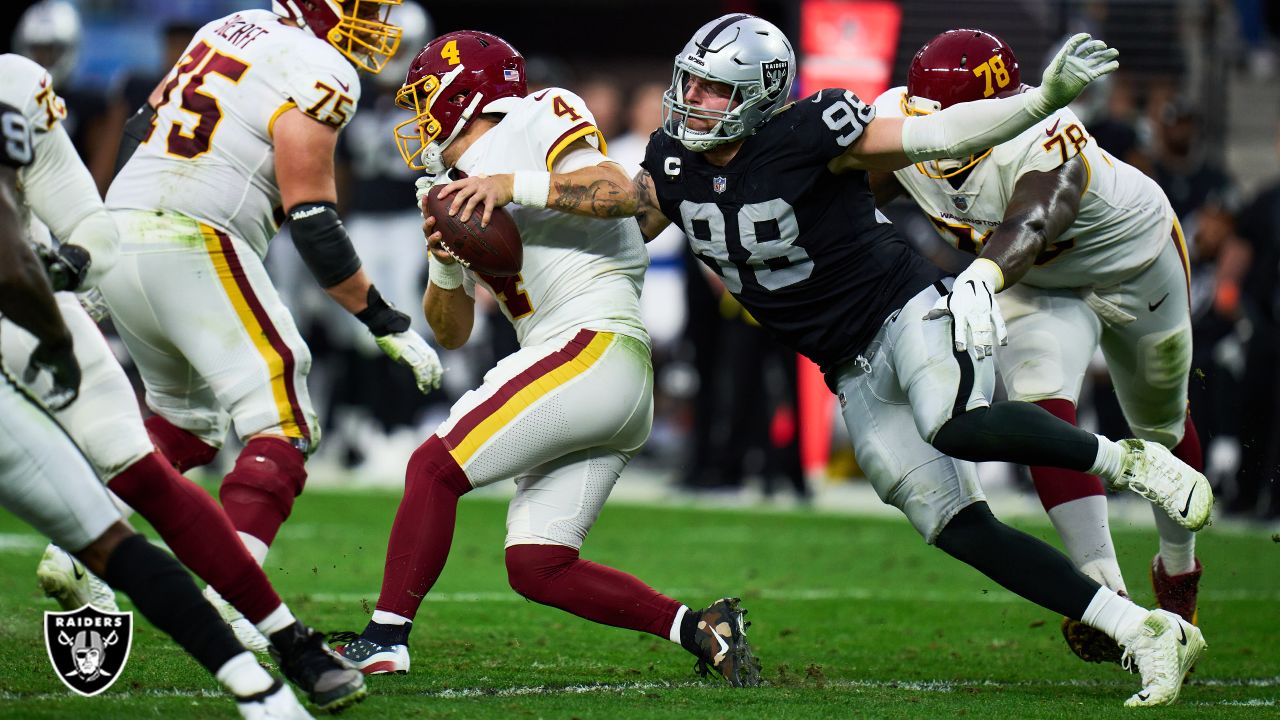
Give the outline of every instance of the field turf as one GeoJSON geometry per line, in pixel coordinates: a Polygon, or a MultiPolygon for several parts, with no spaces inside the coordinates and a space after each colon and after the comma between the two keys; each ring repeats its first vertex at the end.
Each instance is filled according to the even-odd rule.
{"type": "MultiPolygon", "coordinates": [[[[370,678],[371,697],[344,718],[729,718],[968,717],[1048,718],[1137,716],[1121,706],[1139,680],[1114,666],[1089,665],[1074,659],[1061,639],[1058,618],[1021,600],[921,542],[904,520],[791,512],[762,512],[610,505],[588,540],[583,556],[630,571],[696,608],[726,593],[742,596],[754,625],[749,633],[764,664],[765,687],[738,691],[692,675],[693,658],[665,640],[597,625],[523,600],[507,587],[502,560],[505,502],[469,497],[462,501],[453,553],[443,577],[419,614],[412,641],[413,674],[370,678]]],[[[9,514],[0,513],[0,718],[235,718],[233,705],[198,666],[140,618],[126,673],[108,693],[89,699],[73,696],[54,676],[42,643],[41,610],[56,608],[35,590],[34,568],[44,543],[9,514]]],[[[1280,544],[1265,531],[1211,526],[1200,537],[1207,584],[1201,595],[1201,623],[1210,647],[1176,706],[1145,712],[1167,718],[1280,718],[1280,544]]],[[[269,574],[299,617],[325,630],[360,629],[371,611],[380,581],[385,543],[398,493],[317,491],[303,495],[268,559],[269,574]]],[[[1115,529],[1129,588],[1141,604],[1152,601],[1146,568],[1156,544],[1153,532],[1115,529]]],[[[1051,528],[1038,521],[1022,527],[1047,539],[1051,528]]]]}

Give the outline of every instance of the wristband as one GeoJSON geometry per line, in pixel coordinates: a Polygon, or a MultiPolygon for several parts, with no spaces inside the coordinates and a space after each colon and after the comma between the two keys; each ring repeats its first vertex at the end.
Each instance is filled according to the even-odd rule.
{"type": "Polygon", "coordinates": [[[410,319],[407,315],[397,310],[382,298],[376,287],[371,285],[367,292],[367,307],[354,315],[377,337],[404,332],[409,329],[410,319]]]}
{"type": "Polygon", "coordinates": [[[446,263],[438,259],[433,252],[428,252],[429,282],[444,290],[453,290],[463,285],[464,271],[460,263],[446,263]]]}
{"type": "Polygon", "coordinates": [[[551,186],[551,172],[528,172],[516,172],[513,176],[513,201],[524,206],[534,208],[546,208],[551,186]]]}
{"type": "Polygon", "coordinates": [[[979,257],[961,274],[975,276],[979,279],[984,281],[991,287],[994,292],[1000,292],[1004,286],[1004,279],[1003,272],[997,263],[987,258],[979,257]]]}

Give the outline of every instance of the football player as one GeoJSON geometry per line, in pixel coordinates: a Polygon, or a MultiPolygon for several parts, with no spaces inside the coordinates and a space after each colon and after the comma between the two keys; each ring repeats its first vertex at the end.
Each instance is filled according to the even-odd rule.
{"type": "MultiPolygon", "coordinates": [[[[965,252],[957,285],[974,278],[998,293],[998,307],[1009,328],[1009,343],[996,353],[1010,399],[1034,403],[1073,425],[1081,384],[1093,354],[1101,344],[1123,412],[1135,436],[1159,443],[1196,470],[1204,470],[1200,442],[1186,407],[1191,353],[1188,258],[1179,222],[1157,182],[1101,149],[1076,115],[1064,107],[1007,142],[963,158],[926,161],[870,178],[879,203],[905,192],[921,207],[945,241],[965,252]]],[[[962,102],[1021,92],[1019,66],[1011,48],[993,34],[968,29],[947,31],[930,40],[913,58],[907,86],[888,90],[874,103],[879,118],[926,115],[962,102]]],[[[1109,531],[1103,483],[1097,477],[1073,470],[1034,464],[1030,470],[1037,490],[1074,563],[1082,572],[1117,592],[1126,592],[1109,531]]],[[[1152,561],[1151,576],[1159,606],[1195,623],[1197,589],[1202,569],[1194,554],[1195,535],[1153,506],[1160,548],[1152,561]]],[[[1120,652],[1113,642],[1068,618],[1063,629],[1073,649],[1085,659],[1120,661],[1120,652]]]]}
{"type": "MultiPolygon", "coordinates": [[[[397,49],[401,30],[385,21],[386,11],[401,0],[276,0],[273,10],[247,10],[214,21],[199,29],[184,55],[125,129],[136,143],[105,199],[125,239],[115,266],[99,284],[118,331],[139,369],[153,415],[146,427],[163,454],[181,471],[211,462],[232,423],[245,446],[220,488],[221,504],[259,565],[307,480],[305,461],[321,438],[305,381],[311,365],[309,351],[262,265],[268,242],[287,218],[294,244],[315,278],[335,301],[365,324],[385,353],[410,367],[423,393],[438,385],[441,367],[434,351],[410,327],[409,317],[386,302],[368,278],[336,212],[333,155],[338,133],[352,117],[360,89],[356,68],[377,73],[397,49]]],[[[262,643],[249,626],[238,622],[247,641],[262,643]]]]}
{"type": "MultiPolygon", "coordinates": [[[[126,524],[86,460],[48,412],[74,405],[82,380],[72,337],[40,264],[27,245],[20,209],[23,197],[31,192],[33,158],[44,152],[75,153],[64,130],[55,131],[53,139],[36,140],[29,115],[14,104],[27,105],[28,97],[13,97],[12,71],[38,66],[16,55],[0,56],[0,212],[0,314],[5,320],[4,334],[29,333],[35,346],[24,374],[27,383],[47,373],[46,406],[7,372],[0,372],[0,504],[72,553],[88,568],[124,591],[148,620],[175,640],[236,697],[238,710],[245,718],[310,718],[289,689],[263,669],[241,645],[175,559],[149,543],[126,524]]],[[[76,162],[95,203],[98,195],[86,168],[76,162]]]]}
{"type": "MultiPolygon", "coordinates": [[[[757,685],[760,671],[746,639],[743,615],[736,598],[724,598],[697,612],[624,572],[579,558],[580,548],[626,464],[646,440],[651,427],[653,374],[648,336],[639,315],[639,293],[648,259],[636,224],[622,213],[607,221],[593,220],[582,202],[631,191],[627,173],[605,156],[605,142],[584,102],[571,92],[554,86],[527,96],[524,59],[510,44],[484,32],[462,31],[433,39],[412,63],[397,102],[415,113],[397,128],[397,141],[406,162],[443,180],[446,168],[469,175],[440,191],[462,222],[481,211],[487,224],[495,207],[509,203],[523,243],[523,272],[513,277],[491,277],[464,269],[442,246],[437,217],[425,217],[430,279],[423,301],[425,315],[442,346],[453,350],[468,341],[474,319],[476,282],[492,293],[515,328],[521,347],[486,373],[483,384],[460,398],[443,424],[411,457],[406,473],[406,489],[391,531],[381,592],[371,622],[340,651],[368,673],[407,672],[411,666],[407,643],[415,613],[442,571],[449,552],[459,498],[474,488],[514,479],[517,488],[507,516],[506,563],[511,588],[527,598],[600,623],[666,637],[695,655],[700,673],[719,672],[732,686],[757,685]]],[[[432,181],[419,181],[423,197],[432,181]]]]}
{"type": "MultiPolygon", "coordinates": [[[[94,322],[70,291],[56,294],[57,307],[74,340],[74,355],[84,379],[79,398],[56,411],[55,417],[110,489],[150,522],[178,558],[243,611],[269,641],[286,676],[302,687],[317,706],[333,711],[365,697],[363,678],[345,666],[325,648],[322,635],[297,621],[238,538],[222,509],[200,488],[180,474],[159,453],[149,438],[131,385],[94,322]]],[[[116,227],[60,121],[62,105],[44,68],[18,55],[0,55],[0,97],[20,109],[33,133],[33,160],[19,171],[29,239],[45,263],[55,290],[86,291],[114,264],[119,244],[116,227]],[[65,241],[55,247],[49,231],[65,241]]],[[[61,548],[50,545],[36,570],[40,586],[69,611],[89,603],[115,611],[114,597],[110,589],[61,548]]],[[[0,352],[6,372],[22,377],[40,363],[38,338],[6,322],[0,328],[0,352]]]]}
{"type": "Polygon", "coordinates": [[[755,318],[784,342],[819,364],[839,398],[858,459],[882,500],[901,509],[925,539],[1021,596],[1116,638],[1142,673],[1143,688],[1126,704],[1151,705],[1175,701],[1185,672],[1206,646],[1198,629],[1165,610],[1147,611],[1079,572],[1054,548],[998,522],[987,506],[972,464],[954,459],[1060,466],[1096,474],[1151,498],[1193,530],[1206,524],[1212,501],[1206,480],[1155,443],[1129,439],[1119,443],[1079,430],[1031,403],[993,402],[992,345],[1005,334],[989,287],[971,275],[952,282],[896,236],[890,223],[875,208],[866,170],[893,170],[938,157],[961,157],[1015,136],[1069,102],[1090,81],[1117,68],[1116,52],[1082,34],[1073,37],[1050,63],[1041,86],[1011,97],[959,104],[925,117],[876,119],[876,110],[846,90],[826,89],[788,105],[796,64],[791,44],[774,25],[749,15],[731,14],[704,25],[677,55],[661,131],[653,134],[637,183],[641,206],[637,216],[647,238],[674,222],[684,229],[695,252],[755,318]]]}

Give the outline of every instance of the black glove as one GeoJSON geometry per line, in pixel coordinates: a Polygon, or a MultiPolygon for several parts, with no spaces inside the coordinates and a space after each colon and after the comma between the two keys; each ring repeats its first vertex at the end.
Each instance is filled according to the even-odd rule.
{"type": "Polygon", "coordinates": [[[367,296],[367,308],[355,315],[371,332],[376,338],[391,334],[404,332],[409,329],[411,321],[408,315],[396,309],[384,300],[375,287],[370,286],[367,296]]]}
{"type": "Polygon", "coordinates": [[[48,277],[54,291],[69,291],[74,292],[80,289],[91,264],[91,258],[89,252],[80,246],[72,244],[62,244],[55,249],[42,246],[37,246],[37,254],[44,265],[48,277]]]}
{"type": "Polygon", "coordinates": [[[45,403],[51,410],[58,411],[68,406],[77,398],[81,380],[81,372],[70,342],[54,344],[42,341],[31,354],[23,379],[28,386],[34,383],[41,370],[47,371],[51,376],[53,388],[45,399],[45,403]]]}

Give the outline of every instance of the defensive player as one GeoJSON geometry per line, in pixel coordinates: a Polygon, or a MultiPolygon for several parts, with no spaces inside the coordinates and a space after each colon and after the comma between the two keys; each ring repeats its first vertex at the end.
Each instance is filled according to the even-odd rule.
{"type": "Polygon", "coordinates": [[[197,32],[186,52],[126,130],[139,144],[109,189],[106,200],[125,240],[117,263],[100,284],[116,326],[141,373],[148,405],[156,414],[146,422],[155,444],[180,471],[211,462],[231,423],[245,446],[220,489],[221,504],[259,565],[307,480],[304,463],[321,438],[305,381],[310,365],[309,351],[261,264],[270,239],[287,216],[295,246],[318,281],[333,299],[364,323],[387,355],[410,366],[423,393],[438,384],[441,368],[435,353],[409,326],[409,318],[384,301],[365,273],[336,212],[333,160],[336,137],[353,114],[360,87],[356,67],[377,73],[397,48],[400,29],[383,21],[386,11],[401,0],[276,0],[274,10],[246,10],[209,23],[197,32]]]}
{"type": "MultiPolygon", "coordinates": [[[[1010,399],[1031,402],[1074,425],[1081,382],[1100,343],[1122,408],[1135,436],[1162,444],[1194,469],[1203,470],[1200,441],[1186,408],[1191,352],[1187,255],[1178,220],[1155,181],[1101,149],[1077,116],[1064,107],[1010,141],[962,159],[928,161],[870,178],[879,203],[905,191],[922,209],[945,240],[966,253],[957,285],[974,278],[998,292],[999,310],[1008,324],[1009,343],[996,353],[1010,399]]],[[[996,36],[978,30],[951,30],[932,39],[913,58],[907,86],[892,88],[875,101],[879,118],[929,114],[958,103],[1021,92],[1019,66],[1011,48],[996,36]]],[[[1109,532],[1103,484],[1097,477],[1073,470],[1035,464],[1031,469],[1036,488],[1076,567],[1118,593],[1126,591],[1109,532]]],[[[1194,554],[1195,535],[1153,507],[1160,542],[1150,570],[1158,605],[1194,623],[1201,566],[1194,554]]],[[[1063,629],[1072,648],[1085,659],[1120,661],[1118,646],[1068,618],[1063,629]]]]}
{"type": "Polygon", "coordinates": [[[875,110],[848,91],[828,89],[787,105],[795,67],[791,44],[772,23],[737,13],[705,24],[677,56],[672,83],[664,104],[664,126],[651,139],[638,184],[640,223],[647,238],[674,222],[684,229],[695,252],[762,325],[822,367],[840,399],[857,456],[882,500],[902,509],[925,539],[1027,599],[1098,628],[1119,641],[1142,672],[1143,689],[1126,702],[1132,706],[1174,702],[1186,671],[1205,646],[1199,629],[1164,611],[1148,612],[1082,574],[1050,546],[997,522],[987,506],[972,465],[952,458],[1054,465],[1092,472],[1144,494],[1174,515],[1187,504],[1186,526],[1197,529],[1207,522],[1212,501],[1206,480],[1156,444],[1133,440],[1118,443],[1078,430],[1030,403],[992,403],[993,363],[986,360],[997,332],[993,298],[980,283],[955,283],[953,293],[941,273],[901,241],[874,205],[865,169],[892,170],[932,158],[962,156],[1009,139],[1072,100],[1090,80],[1115,69],[1116,52],[1082,34],[1072,38],[1049,65],[1042,86],[1008,98],[963,103],[924,117],[876,119],[875,110]],[[951,325],[964,327],[965,345],[953,347],[951,325]]]}
{"type": "MultiPolygon", "coordinates": [[[[70,291],[56,294],[57,307],[74,340],[75,357],[85,380],[78,400],[57,411],[55,417],[110,489],[151,522],[178,558],[225,596],[268,636],[286,675],[304,689],[320,708],[333,710],[357,701],[366,694],[362,676],[347,668],[325,648],[322,635],[297,621],[243,546],[223,511],[203,490],[183,477],[160,455],[148,437],[130,383],[95,324],[70,291]]],[[[62,106],[46,70],[18,55],[0,55],[0,98],[20,108],[33,132],[33,160],[19,171],[29,238],[46,261],[55,290],[86,291],[114,264],[119,244],[116,228],[61,123],[62,106]],[[54,249],[49,228],[64,241],[54,249]]],[[[70,611],[90,602],[114,611],[114,595],[91,573],[85,572],[65,551],[50,545],[36,570],[41,587],[70,611]],[[92,583],[106,590],[95,595],[87,589],[92,583]]],[[[26,373],[39,346],[36,338],[7,322],[0,333],[0,353],[6,370],[15,377],[26,373]]]]}
{"type": "Polygon", "coordinates": [[[647,256],[636,224],[625,216],[602,222],[584,216],[583,198],[630,190],[626,173],[605,156],[605,143],[583,101],[568,90],[548,88],[526,97],[524,58],[502,38],[465,30],[436,38],[416,57],[397,101],[415,114],[397,128],[397,137],[405,161],[418,168],[461,170],[471,177],[446,186],[441,196],[453,195],[453,211],[465,222],[481,196],[520,204],[511,209],[523,243],[523,272],[515,277],[487,277],[462,268],[441,246],[434,216],[426,218],[430,274],[423,310],[441,345],[452,350],[467,342],[474,318],[474,285],[478,280],[499,300],[522,346],[486,374],[483,385],[460,398],[445,423],[412,455],[406,473],[406,489],[391,532],[382,587],[374,615],[364,631],[340,651],[370,674],[410,670],[407,642],[415,614],[443,569],[453,536],[458,499],[473,488],[513,479],[518,487],[507,517],[506,564],[511,587],[527,598],[603,624],[651,633],[678,643],[697,657],[699,672],[718,671],[733,686],[758,684],[759,668],[747,642],[738,599],[724,598],[697,612],[628,574],[579,558],[579,549],[625,466],[647,438],[651,426],[653,377],[648,336],[639,315],[639,297],[647,256]]]}
{"type": "MultiPolygon", "coordinates": [[[[222,683],[236,698],[241,716],[263,720],[309,718],[290,690],[264,670],[238,642],[175,559],[149,543],[124,523],[106,491],[74,444],[48,414],[48,409],[6,371],[0,371],[0,504],[73,553],[84,565],[124,591],[148,620],[169,635],[222,683]]],[[[71,144],[64,131],[54,143],[34,141],[29,117],[7,100],[13,88],[8,76],[16,56],[0,56],[5,72],[0,72],[0,125],[4,136],[0,148],[0,314],[5,320],[4,335],[25,331],[35,339],[25,376],[28,383],[44,372],[49,376],[47,399],[50,408],[64,408],[74,403],[82,380],[69,328],[65,325],[39,262],[28,247],[20,216],[19,182],[25,187],[28,178],[19,175],[31,166],[34,155],[56,143],[71,144]]],[[[34,64],[22,59],[20,67],[34,64]]]]}

